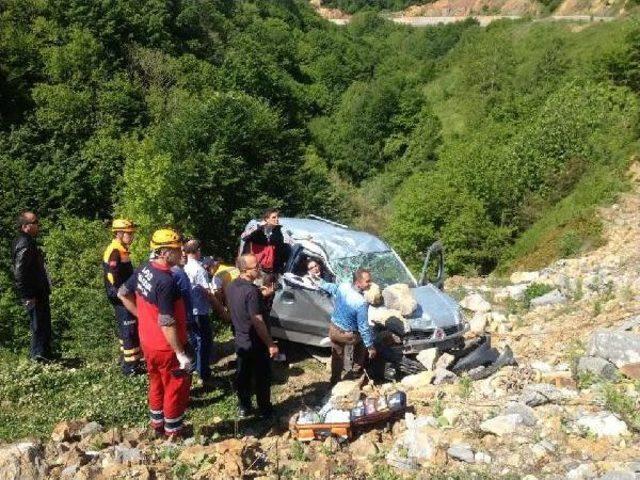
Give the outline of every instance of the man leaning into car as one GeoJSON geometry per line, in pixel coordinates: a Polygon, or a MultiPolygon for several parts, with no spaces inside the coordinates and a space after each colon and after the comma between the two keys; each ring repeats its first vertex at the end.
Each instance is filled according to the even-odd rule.
{"type": "Polygon", "coordinates": [[[331,384],[334,385],[340,381],[344,364],[345,350],[348,344],[353,346],[353,362],[356,366],[355,373],[361,373],[364,368],[367,357],[372,358],[376,356],[376,350],[373,344],[373,333],[368,321],[368,305],[363,295],[364,291],[368,290],[372,282],[371,274],[368,270],[360,268],[353,275],[353,283],[336,284],[327,282],[320,282],[320,288],[334,297],[334,308],[329,329],[329,336],[332,343],[331,374],[331,384]]]}

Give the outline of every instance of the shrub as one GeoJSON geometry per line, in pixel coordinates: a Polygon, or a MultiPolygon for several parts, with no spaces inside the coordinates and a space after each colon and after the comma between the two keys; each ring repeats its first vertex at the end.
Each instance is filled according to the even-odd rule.
{"type": "Polygon", "coordinates": [[[86,220],[65,215],[43,240],[43,248],[46,254],[48,267],[53,285],[51,303],[53,325],[64,353],[82,357],[106,360],[115,358],[114,350],[116,331],[114,313],[106,298],[102,277],[102,254],[110,240],[108,230],[103,222],[86,220]]]}
{"type": "Polygon", "coordinates": [[[526,289],[524,293],[524,299],[523,301],[527,309],[530,307],[531,301],[533,299],[541,296],[552,291],[554,289],[550,285],[537,283],[531,283],[526,289]]]}

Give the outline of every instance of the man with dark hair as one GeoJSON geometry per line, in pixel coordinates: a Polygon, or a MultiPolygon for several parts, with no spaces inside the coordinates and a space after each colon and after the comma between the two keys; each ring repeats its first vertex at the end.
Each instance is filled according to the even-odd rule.
{"type": "Polygon", "coordinates": [[[205,387],[211,382],[210,356],[213,345],[212,333],[209,316],[211,310],[210,305],[215,301],[207,273],[201,262],[201,249],[200,242],[194,238],[185,243],[184,249],[187,259],[184,270],[189,279],[191,287],[191,303],[193,321],[190,332],[190,341],[195,351],[196,369],[205,387]]]}
{"type": "Polygon", "coordinates": [[[111,228],[113,239],[103,253],[103,263],[104,281],[107,298],[114,308],[121,354],[121,367],[124,375],[131,375],[142,373],[141,363],[142,355],[139,341],[137,320],[124,306],[118,297],[118,290],[122,284],[126,282],[133,273],[134,269],[130,257],[129,249],[133,241],[136,228],[133,222],[128,219],[119,218],[113,220],[111,228]]]}
{"type": "Polygon", "coordinates": [[[44,254],[35,241],[39,231],[39,222],[36,214],[30,211],[24,211],[19,216],[17,222],[19,233],[12,245],[12,266],[17,292],[27,310],[30,320],[31,339],[30,356],[33,360],[43,363],[49,362],[53,355],[51,348],[52,333],[51,328],[51,318],[49,297],[51,292],[50,281],[46,270],[44,254]]]}
{"type": "Polygon", "coordinates": [[[271,376],[269,358],[275,358],[279,352],[277,345],[273,342],[263,315],[264,307],[261,301],[261,293],[253,282],[259,278],[260,274],[258,261],[255,255],[249,254],[238,257],[237,266],[240,271],[240,276],[229,284],[226,290],[227,303],[229,307],[235,332],[235,342],[237,359],[236,370],[236,388],[239,401],[238,417],[244,418],[252,413],[252,383],[255,383],[255,391],[257,403],[262,417],[267,418],[272,417],[273,409],[270,398],[271,376]]]}
{"type": "Polygon", "coordinates": [[[336,284],[322,281],[319,287],[334,297],[334,308],[329,329],[329,334],[332,344],[331,373],[331,384],[334,385],[340,381],[344,367],[345,350],[347,346],[353,346],[353,362],[357,367],[357,372],[364,369],[367,357],[372,358],[376,356],[376,350],[373,344],[374,339],[372,330],[368,322],[368,305],[362,294],[371,287],[372,277],[368,270],[360,268],[353,275],[353,283],[336,284]]]}
{"type": "Polygon", "coordinates": [[[242,233],[241,238],[245,243],[245,253],[251,253],[255,255],[263,272],[270,273],[282,273],[286,260],[286,249],[284,237],[282,231],[282,227],[279,222],[279,210],[274,208],[269,208],[263,213],[262,221],[250,227],[242,233]]]}
{"type": "Polygon", "coordinates": [[[150,245],[153,253],[153,259],[134,273],[119,289],[118,295],[126,308],[138,319],[140,339],[145,356],[149,381],[148,399],[151,425],[158,435],[164,434],[169,437],[181,437],[184,414],[188,405],[191,380],[192,360],[187,353],[187,328],[185,304],[170,268],[180,263],[182,242],[180,235],[172,229],[160,229],[153,233],[150,245]]]}

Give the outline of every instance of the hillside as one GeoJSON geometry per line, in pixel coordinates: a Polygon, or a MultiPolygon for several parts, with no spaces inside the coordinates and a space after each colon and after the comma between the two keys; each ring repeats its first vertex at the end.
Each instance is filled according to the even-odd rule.
{"type": "MultiPolygon", "coordinates": [[[[150,438],[144,428],[119,428],[81,420],[59,422],[42,443],[32,440],[0,446],[0,469],[10,478],[20,470],[20,479],[185,478],[324,478],[325,474],[337,479],[408,479],[426,475],[433,479],[501,479],[505,480],[633,478],[637,470],[637,450],[640,445],[638,363],[629,363],[629,354],[618,345],[634,348],[635,357],[640,346],[639,296],[640,236],[640,167],[634,163],[629,173],[631,189],[613,205],[597,212],[604,224],[603,245],[585,256],[555,262],[538,271],[516,272],[509,279],[456,277],[449,280],[446,289],[465,299],[472,328],[469,338],[490,332],[493,345],[504,351],[508,345],[513,349],[518,366],[506,366],[487,378],[473,382],[467,374],[438,383],[441,371],[419,373],[383,390],[405,390],[416,414],[395,423],[391,429],[374,428],[351,442],[323,441],[299,442],[287,431],[289,416],[305,406],[315,406],[326,394],[328,373],[322,364],[291,346],[289,364],[277,366],[275,397],[281,417],[272,429],[258,422],[233,421],[233,409],[212,413],[209,398],[220,393],[197,393],[189,414],[198,435],[176,443],[150,438]],[[388,455],[403,438],[414,438],[421,448],[406,450],[406,458],[420,451],[418,469],[396,469],[387,464],[388,455]],[[595,342],[593,338],[616,339],[617,345],[595,342]]],[[[18,416],[25,407],[19,399],[30,398],[37,408],[40,401],[22,377],[28,370],[33,385],[46,378],[56,378],[54,386],[62,395],[65,378],[82,375],[82,370],[68,374],[56,366],[30,367],[20,360],[16,369],[2,367],[0,397],[4,410],[18,416]]],[[[230,374],[230,357],[223,357],[214,367],[222,387],[230,374]]],[[[374,393],[370,386],[363,389],[370,394],[374,393]]],[[[99,379],[93,388],[104,386],[99,379]]]]}
{"type": "Polygon", "coordinates": [[[487,15],[508,16],[547,16],[551,14],[559,16],[590,16],[603,17],[624,15],[635,8],[636,4],[622,0],[595,0],[591,1],[573,0],[540,1],[532,0],[437,0],[430,2],[425,2],[420,0],[403,2],[390,2],[347,0],[312,0],[310,2],[321,16],[328,19],[346,19],[358,11],[366,9],[381,9],[395,17],[409,18],[414,17],[446,17],[487,15]]]}
{"type": "MultiPolygon", "coordinates": [[[[210,392],[196,390],[190,418],[198,435],[177,447],[144,436],[146,379],[124,379],[118,371],[113,310],[105,297],[101,262],[113,216],[130,216],[139,226],[132,254],[135,266],[148,259],[150,232],[167,224],[203,241],[203,253],[233,262],[241,229],[267,207],[278,206],[286,217],[316,214],[379,234],[417,271],[428,247],[438,239],[444,243],[450,291],[461,298],[480,293],[491,311],[472,315],[476,334],[487,328],[502,351],[510,344],[520,363],[477,383],[461,377],[448,386],[432,385],[429,373],[418,378],[409,399],[423,418],[421,441],[430,446],[428,467],[441,471],[479,469],[478,478],[593,478],[615,468],[630,470],[638,448],[637,385],[592,351],[609,382],[604,382],[590,370],[571,372],[596,327],[614,327],[637,312],[637,168],[640,109],[640,27],[634,13],[606,22],[499,20],[484,28],[473,20],[415,29],[388,21],[377,12],[360,11],[343,27],[324,20],[304,0],[230,0],[170,2],[119,0],[109,2],[6,0],[0,13],[0,202],[0,408],[0,440],[8,442],[27,437],[48,438],[57,423],[86,418],[99,424],[60,424],[53,442],[1,449],[0,461],[20,468],[39,463],[55,478],[127,476],[134,478],[207,478],[254,468],[252,475],[303,478],[302,472],[333,472],[346,478],[398,478],[383,457],[406,429],[406,420],[390,431],[375,430],[350,447],[328,442],[305,448],[285,434],[288,415],[326,394],[325,367],[303,351],[292,349],[291,366],[281,365],[275,395],[283,411],[279,430],[254,425],[237,440],[230,333],[217,318],[218,385],[210,392]],[[16,234],[15,218],[23,208],[37,211],[42,222],[40,238],[54,289],[51,298],[55,346],[64,354],[61,363],[44,367],[26,360],[30,336],[26,314],[12,283],[10,241],[16,234]],[[553,397],[547,404],[508,412],[511,399],[522,405],[526,384],[568,387],[570,393],[537,386],[553,397]],[[505,436],[492,434],[480,425],[503,413],[508,416],[505,436]],[[603,422],[620,435],[598,435],[603,422]],[[534,271],[510,281],[510,273],[534,271]]],[[[623,6],[577,2],[566,12],[620,10],[623,6]]],[[[495,3],[495,8],[529,8],[527,3],[495,3]]],[[[466,2],[460,12],[486,5],[466,2]]]]}

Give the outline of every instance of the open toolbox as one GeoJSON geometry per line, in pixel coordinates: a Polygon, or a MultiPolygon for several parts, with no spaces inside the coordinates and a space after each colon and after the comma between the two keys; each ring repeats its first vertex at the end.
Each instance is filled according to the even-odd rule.
{"type": "Polygon", "coordinates": [[[330,436],[350,440],[360,431],[376,425],[381,425],[403,416],[406,410],[406,397],[403,393],[402,401],[393,406],[387,406],[379,410],[365,413],[363,411],[361,415],[353,415],[355,409],[352,410],[350,421],[346,422],[338,422],[298,423],[300,412],[291,417],[289,427],[293,437],[300,441],[322,440],[330,436]]]}

